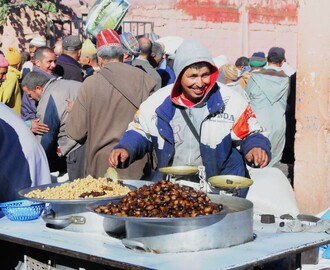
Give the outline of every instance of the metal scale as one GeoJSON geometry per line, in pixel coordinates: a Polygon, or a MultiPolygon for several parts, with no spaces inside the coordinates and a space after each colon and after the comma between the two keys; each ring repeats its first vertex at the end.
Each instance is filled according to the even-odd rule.
{"type": "Polygon", "coordinates": [[[171,167],[163,167],[158,170],[166,175],[166,180],[183,185],[189,186],[195,189],[195,190],[202,191],[206,193],[214,193],[235,196],[239,196],[239,193],[242,188],[247,188],[253,184],[253,180],[248,178],[234,175],[219,175],[211,177],[206,180],[205,167],[203,166],[175,166],[171,167]],[[199,182],[194,182],[183,179],[198,174],[199,182]]]}

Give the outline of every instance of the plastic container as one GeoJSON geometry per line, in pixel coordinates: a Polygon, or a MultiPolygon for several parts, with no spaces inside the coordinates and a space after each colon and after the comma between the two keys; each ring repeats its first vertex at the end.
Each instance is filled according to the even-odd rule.
{"type": "Polygon", "coordinates": [[[45,203],[41,202],[35,202],[27,200],[16,200],[18,201],[13,201],[2,203],[1,202],[0,207],[2,211],[6,216],[9,220],[16,221],[22,221],[33,220],[39,218],[43,211],[45,207],[45,203]]]}

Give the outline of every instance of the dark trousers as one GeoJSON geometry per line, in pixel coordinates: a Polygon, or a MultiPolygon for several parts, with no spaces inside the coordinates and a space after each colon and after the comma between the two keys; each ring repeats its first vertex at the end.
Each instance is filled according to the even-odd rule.
{"type": "Polygon", "coordinates": [[[86,148],[85,144],[70,153],[69,153],[66,158],[68,177],[69,175],[69,181],[71,181],[78,178],[83,178],[85,177],[84,173],[85,167],[85,148],[86,148]]]}

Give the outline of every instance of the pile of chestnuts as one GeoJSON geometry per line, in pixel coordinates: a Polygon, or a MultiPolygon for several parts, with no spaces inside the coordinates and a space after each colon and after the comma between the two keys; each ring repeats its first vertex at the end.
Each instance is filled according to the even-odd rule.
{"type": "Polygon", "coordinates": [[[138,189],[130,192],[116,203],[111,202],[106,205],[99,206],[94,210],[98,213],[103,213],[108,215],[138,217],[154,217],[163,218],[186,217],[194,217],[202,215],[207,215],[219,213],[223,209],[223,205],[214,203],[209,198],[205,192],[197,191],[190,187],[172,183],[169,181],[161,180],[156,183],[149,186],[145,185],[138,189]]]}

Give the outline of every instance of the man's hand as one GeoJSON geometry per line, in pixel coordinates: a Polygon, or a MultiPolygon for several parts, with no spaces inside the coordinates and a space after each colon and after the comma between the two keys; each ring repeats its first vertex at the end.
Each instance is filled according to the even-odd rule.
{"type": "Polygon", "coordinates": [[[69,114],[72,110],[73,104],[74,106],[74,101],[69,99],[66,99],[67,103],[68,101],[68,105],[67,110],[69,114]]]}
{"type": "Polygon", "coordinates": [[[34,134],[41,135],[42,135],[47,132],[49,131],[48,125],[40,122],[40,118],[38,118],[31,121],[32,124],[31,129],[31,130],[34,134]]]}
{"type": "Polygon", "coordinates": [[[266,151],[261,148],[255,147],[256,148],[252,148],[245,156],[246,160],[250,163],[253,163],[255,167],[263,168],[267,166],[269,162],[268,156],[266,152],[266,151]]]}
{"type": "Polygon", "coordinates": [[[118,148],[120,149],[115,149],[111,151],[110,155],[108,161],[109,159],[109,165],[114,168],[116,168],[118,166],[119,162],[124,163],[127,159],[129,156],[129,155],[128,151],[122,148],[118,148]]]}

